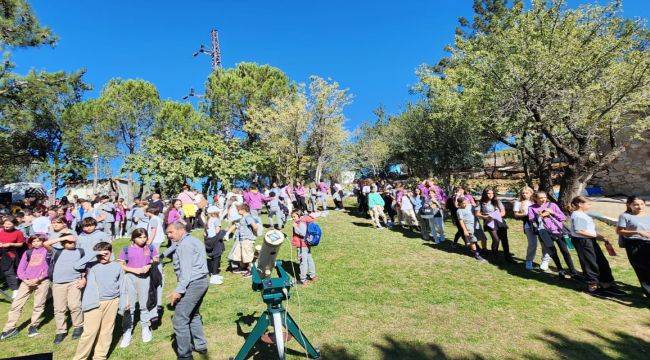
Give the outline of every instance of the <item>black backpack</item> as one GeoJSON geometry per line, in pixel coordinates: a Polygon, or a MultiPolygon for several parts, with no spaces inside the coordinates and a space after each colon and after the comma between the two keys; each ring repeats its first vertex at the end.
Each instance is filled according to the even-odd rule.
{"type": "Polygon", "coordinates": [[[430,218],[434,216],[436,212],[428,203],[424,205],[419,209],[419,213],[420,217],[425,218],[430,218]]]}

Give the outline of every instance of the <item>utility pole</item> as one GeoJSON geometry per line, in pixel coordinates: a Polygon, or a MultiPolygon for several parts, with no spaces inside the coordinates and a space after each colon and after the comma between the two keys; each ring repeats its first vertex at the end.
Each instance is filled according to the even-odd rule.
{"type": "Polygon", "coordinates": [[[217,30],[214,27],[211,31],[212,52],[211,56],[212,60],[212,65],[213,71],[220,67],[221,67],[221,56],[220,47],[217,30]]]}
{"type": "Polygon", "coordinates": [[[218,37],[218,32],[215,27],[211,31],[211,50],[207,50],[205,46],[201,43],[200,48],[192,55],[195,57],[202,53],[207,55],[211,57],[212,63],[212,70],[214,71],[221,67],[221,56],[220,45],[218,37]]]}

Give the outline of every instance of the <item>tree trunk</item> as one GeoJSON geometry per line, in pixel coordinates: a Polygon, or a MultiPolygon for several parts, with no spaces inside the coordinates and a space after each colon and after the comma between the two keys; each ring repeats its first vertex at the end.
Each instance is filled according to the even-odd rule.
{"type": "Polygon", "coordinates": [[[567,211],[569,210],[571,200],[582,193],[585,188],[587,183],[593,175],[593,170],[589,170],[582,166],[576,165],[567,165],[564,169],[564,174],[561,181],[560,195],[558,200],[558,204],[562,210],[567,211]]]}
{"type": "Polygon", "coordinates": [[[56,199],[56,194],[58,190],[58,161],[56,158],[54,161],[54,167],[51,175],[52,179],[51,190],[49,198],[50,204],[50,205],[54,205],[54,203],[56,199]]]}
{"type": "Polygon", "coordinates": [[[321,178],[324,164],[323,165],[323,161],[320,157],[317,162],[317,165],[315,175],[315,182],[318,183],[319,183],[321,178]]]}

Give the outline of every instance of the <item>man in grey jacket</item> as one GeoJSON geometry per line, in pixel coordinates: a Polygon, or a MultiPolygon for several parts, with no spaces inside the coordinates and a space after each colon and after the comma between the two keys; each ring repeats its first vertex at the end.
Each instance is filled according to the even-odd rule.
{"type": "Polygon", "coordinates": [[[173,243],[172,263],[178,280],[176,287],[170,296],[172,306],[176,306],[172,322],[175,334],[177,359],[192,359],[192,350],[202,354],[207,353],[207,341],[204,334],[201,317],[199,312],[202,301],[208,288],[208,273],[205,248],[203,243],[186,232],[184,224],[176,222],[167,226],[167,235],[173,243]]]}

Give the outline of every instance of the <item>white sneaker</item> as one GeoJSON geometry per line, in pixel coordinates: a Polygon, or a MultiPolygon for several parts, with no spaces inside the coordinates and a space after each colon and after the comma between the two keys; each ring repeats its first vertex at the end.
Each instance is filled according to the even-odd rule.
{"type": "Polygon", "coordinates": [[[151,341],[152,339],[152,333],[149,326],[143,326],[142,329],[142,341],[145,343],[147,343],[151,341]]]}
{"type": "Polygon", "coordinates": [[[219,275],[211,275],[210,278],[209,283],[214,285],[218,285],[223,284],[223,277],[219,275]]]}
{"type": "Polygon", "coordinates": [[[549,270],[549,267],[550,257],[544,257],[540,265],[540,269],[545,272],[549,270]]]}
{"type": "Polygon", "coordinates": [[[129,346],[131,341],[132,335],[132,330],[129,330],[125,332],[124,331],[122,339],[120,343],[120,348],[125,348],[129,346]]]}

